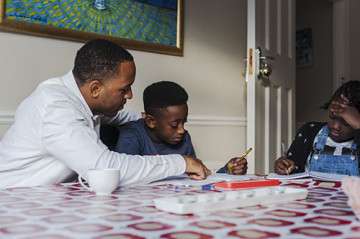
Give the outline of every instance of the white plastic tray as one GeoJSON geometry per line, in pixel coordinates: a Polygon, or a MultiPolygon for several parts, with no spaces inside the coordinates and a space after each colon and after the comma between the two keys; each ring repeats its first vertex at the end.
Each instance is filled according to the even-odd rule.
{"type": "Polygon", "coordinates": [[[202,194],[190,195],[185,195],[173,197],[169,197],[154,199],[155,206],[159,209],[165,211],[178,214],[187,214],[201,212],[205,212],[229,209],[233,208],[242,207],[255,206],[253,205],[276,203],[301,199],[305,199],[308,193],[307,189],[276,186],[270,187],[248,189],[233,191],[214,192],[214,191],[202,194]]]}

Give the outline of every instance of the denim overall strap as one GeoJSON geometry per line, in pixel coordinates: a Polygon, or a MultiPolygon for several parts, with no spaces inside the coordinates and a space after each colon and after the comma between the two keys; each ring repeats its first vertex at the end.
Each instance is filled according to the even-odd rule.
{"type": "Polygon", "coordinates": [[[354,142],[351,147],[352,151],[351,155],[325,155],[320,152],[324,150],[326,141],[329,131],[327,127],[328,126],[324,126],[320,134],[318,134],[318,140],[314,148],[315,152],[313,154],[311,158],[309,170],[314,171],[326,173],[338,174],[354,176],[359,176],[359,160],[357,154],[356,145],[354,142]]]}
{"type": "Polygon", "coordinates": [[[325,125],[322,129],[320,134],[318,134],[318,138],[315,149],[316,149],[319,154],[319,151],[322,151],[325,147],[326,142],[328,135],[329,131],[327,125],[325,125]]]}

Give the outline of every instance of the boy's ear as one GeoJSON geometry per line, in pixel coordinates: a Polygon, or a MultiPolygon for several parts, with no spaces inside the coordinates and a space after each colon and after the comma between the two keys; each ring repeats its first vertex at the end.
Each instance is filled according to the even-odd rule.
{"type": "Polygon", "coordinates": [[[154,129],[156,124],[156,122],[155,118],[151,115],[148,115],[148,113],[145,117],[145,122],[148,127],[152,129],[154,129]]]}

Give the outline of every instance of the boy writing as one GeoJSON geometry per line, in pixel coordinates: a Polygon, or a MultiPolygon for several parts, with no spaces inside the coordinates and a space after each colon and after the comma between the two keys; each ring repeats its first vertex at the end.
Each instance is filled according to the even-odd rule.
{"type": "Polygon", "coordinates": [[[293,172],[315,171],[320,172],[347,175],[359,176],[360,128],[360,81],[349,81],[337,89],[329,102],[324,105],[323,109],[329,109],[327,122],[310,122],[301,127],[287,153],[287,158],[281,157],[275,162],[275,172],[279,174],[285,174],[293,172]]]}
{"type": "MultiPolygon", "coordinates": [[[[146,117],[125,125],[121,130],[117,144],[115,148],[116,152],[137,155],[156,155],[181,154],[196,157],[189,133],[185,130],[184,126],[187,121],[188,111],[188,104],[187,106],[188,95],[186,91],[179,85],[173,82],[167,81],[161,81],[150,85],[144,90],[143,97],[144,108],[146,117]]],[[[246,174],[247,168],[247,159],[233,158],[222,168],[218,171],[223,173],[230,172],[233,174],[246,174]]]]}

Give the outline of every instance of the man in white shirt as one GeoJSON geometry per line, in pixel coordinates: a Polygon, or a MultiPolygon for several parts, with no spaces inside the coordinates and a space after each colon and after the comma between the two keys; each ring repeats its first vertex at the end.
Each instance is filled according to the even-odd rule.
{"type": "Polygon", "coordinates": [[[60,183],[74,180],[78,174],[86,172],[90,168],[120,168],[120,185],[126,185],[154,181],[170,176],[188,173],[192,179],[203,179],[211,172],[204,166],[200,160],[187,156],[176,155],[156,156],[136,156],[121,154],[111,151],[101,142],[99,130],[101,124],[108,124],[119,125],[141,117],[141,112],[130,112],[122,110],[126,100],[132,98],[131,86],[135,79],[135,64],[130,53],[116,44],[106,40],[99,39],[88,42],[77,53],[75,60],[74,69],[63,76],[47,80],[41,83],[31,95],[23,101],[17,110],[14,123],[0,142],[0,188],[60,183]]]}

